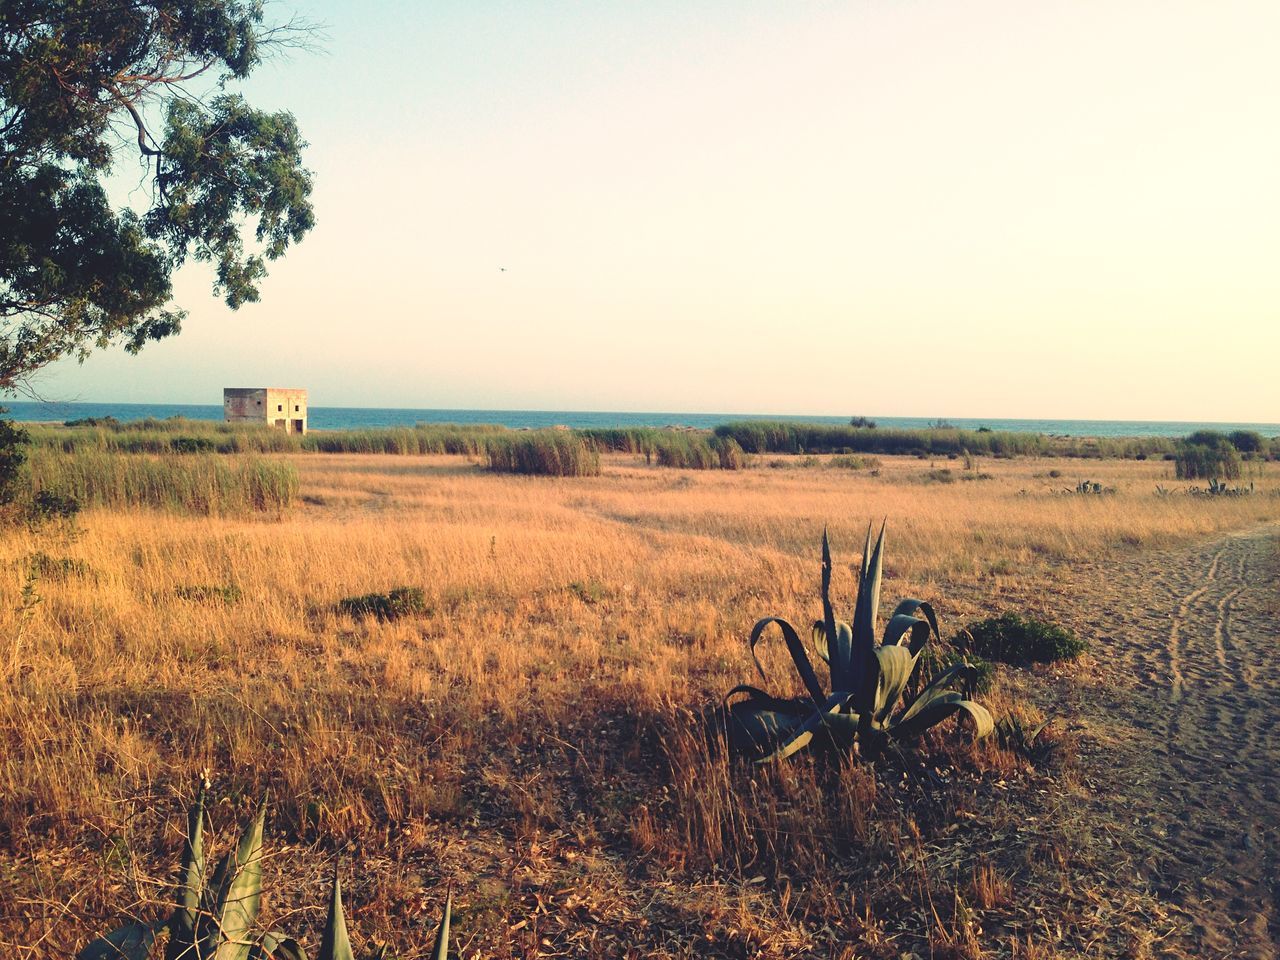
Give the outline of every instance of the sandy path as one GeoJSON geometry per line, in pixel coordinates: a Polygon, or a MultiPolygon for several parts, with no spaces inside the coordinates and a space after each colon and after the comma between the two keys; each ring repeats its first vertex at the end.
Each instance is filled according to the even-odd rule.
{"type": "Polygon", "coordinates": [[[1280,530],[1271,526],[1190,547],[1147,554],[1132,562],[1104,567],[1106,580],[1087,592],[1091,609],[1077,617],[1077,626],[1093,641],[1099,681],[1084,684],[1081,706],[1085,725],[1081,756],[1100,788],[1096,798],[1107,814],[1133,831],[1152,888],[1186,919],[1178,941],[1153,944],[1156,955],[1205,958],[1280,958],[1280,612],[1280,530]]]}

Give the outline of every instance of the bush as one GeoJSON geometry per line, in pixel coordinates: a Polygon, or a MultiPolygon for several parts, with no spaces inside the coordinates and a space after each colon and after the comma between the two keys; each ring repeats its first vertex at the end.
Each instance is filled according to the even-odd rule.
{"type": "MultiPolygon", "coordinates": [[[[27,431],[8,420],[0,420],[0,504],[12,503],[18,495],[23,467],[27,460],[30,437],[27,431]]],[[[4,408],[0,408],[0,414],[7,412],[4,408]]]]}
{"type": "Polygon", "coordinates": [[[27,558],[27,565],[30,572],[41,579],[56,581],[62,581],[73,578],[90,578],[93,574],[92,567],[85,561],[77,558],[55,557],[42,551],[34,554],[27,558]]]}
{"type": "Polygon", "coordinates": [[[839,455],[831,458],[827,465],[833,468],[852,470],[859,470],[880,467],[881,461],[877,458],[872,456],[856,455],[839,455]]]}
{"type": "Polygon", "coordinates": [[[41,490],[34,494],[28,509],[28,522],[33,526],[38,526],[51,521],[71,521],[77,516],[81,508],[79,502],[74,497],[47,490],[41,490]]]}
{"type": "Polygon", "coordinates": [[[986,659],[1015,664],[1031,663],[1049,663],[1077,657],[1087,648],[1087,643],[1066,628],[1013,613],[1006,613],[998,617],[976,622],[965,628],[956,639],[957,646],[986,659]]]}
{"type": "Polygon", "coordinates": [[[1186,439],[1175,456],[1175,469],[1177,478],[1185,480],[1206,479],[1238,479],[1241,474],[1242,463],[1239,451],[1225,436],[1201,430],[1186,439]]]}
{"type": "Polygon", "coordinates": [[[242,589],[237,585],[233,584],[219,585],[198,584],[177,587],[174,592],[178,598],[192,602],[214,602],[229,605],[237,604],[242,598],[242,589]]]}
{"type": "Polygon", "coordinates": [[[1247,454],[1263,453],[1265,449],[1265,441],[1261,434],[1255,431],[1238,430],[1230,433],[1227,438],[1237,451],[1247,454]]]}
{"type": "Polygon", "coordinates": [[[337,609],[341,613],[360,619],[372,617],[381,622],[388,622],[407,616],[424,614],[428,611],[423,590],[417,587],[397,587],[386,593],[372,593],[360,596],[344,598],[338,602],[337,609]]]}
{"type": "Polygon", "coordinates": [[[490,469],[498,472],[531,475],[564,476],[579,477],[600,475],[600,456],[580,435],[567,431],[548,430],[529,433],[512,437],[497,437],[486,442],[486,449],[490,469]]]}
{"type": "Polygon", "coordinates": [[[218,449],[218,445],[212,438],[204,437],[183,436],[173,438],[170,443],[171,449],[177,453],[189,453],[212,452],[218,449]]]}

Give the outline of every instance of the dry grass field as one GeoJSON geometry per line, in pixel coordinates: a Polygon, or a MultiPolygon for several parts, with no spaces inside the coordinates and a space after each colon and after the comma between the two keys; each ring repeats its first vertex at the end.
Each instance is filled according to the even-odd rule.
{"type": "MultiPolygon", "coordinates": [[[[1039,767],[989,741],[974,747],[948,723],[925,738],[907,760],[834,770],[804,757],[754,773],[729,764],[700,736],[699,717],[732,686],[755,676],[745,639],[756,618],[777,613],[800,623],[817,615],[818,543],[826,525],[835,551],[837,596],[846,616],[865,525],[888,518],[885,600],[911,595],[935,601],[945,637],[979,614],[1022,609],[1090,631],[1092,590],[1129,559],[1274,521],[1280,513],[1280,468],[1258,467],[1252,497],[1188,497],[1165,461],[988,460],[964,463],[887,457],[854,470],[830,465],[829,458],[757,457],[751,470],[700,472],[647,467],[635,456],[607,455],[599,478],[527,478],[492,474],[459,456],[291,455],[301,475],[300,505],[254,517],[196,517],[155,510],[87,509],[74,526],[0,532],[0,956],[27,959],[66,956],[123,912],[153,916],[180,851],[183,809],[203,768],[214,782],[212,819],[221,841],[269,791],[266,912],[317,943],[328,874],[339,856],[354,939],[388,941],[397,957],[425,956],[446,889],[453,889],[459,957],[959,957],[1154,956],[1181,921],[1138,877],[1140,855],[1112,836],[1088,796],[1095,787],[1070,721],[1054,724],[1055,759],[1039,767]],[[400,586],[421,587],[426,610],[387,623],[339,611],[341,599],[400,586]],[[1085,478],[1116,489],[1106,496],[1063,492],[1085,478]]],[[[1098,664],[1089,654],[1076,664],[1030,671],[1001,667],[983,701],[998,715],[1071,717],[1098,664]]],[[[777,649],[771,687],[792,682],[777,649]]]]}

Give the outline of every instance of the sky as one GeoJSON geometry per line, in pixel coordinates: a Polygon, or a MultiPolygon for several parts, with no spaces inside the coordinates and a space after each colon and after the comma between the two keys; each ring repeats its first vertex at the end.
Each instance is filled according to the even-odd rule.
{"type": "Polygon", "coordinates": [[[866,0],[846,3],[660,2],[276,2],[269,13],[282,20],[295,11],[324,25],[320,50],[266,63],[245,88],[256,106],[291,109],[309,143],[317,228],[272,269],[260,302],[232,312],[211,294],[208,268],[192,264],[177,277],[176,302],[191,312],[182,334],[130,358],[117,350],[55,366],[36,382],[40,395],[59,400],[220,403],[222,386],[305,386],[314,406],[350,406],[1280,422],[1280,3],[1258,2],[866,0]]]}

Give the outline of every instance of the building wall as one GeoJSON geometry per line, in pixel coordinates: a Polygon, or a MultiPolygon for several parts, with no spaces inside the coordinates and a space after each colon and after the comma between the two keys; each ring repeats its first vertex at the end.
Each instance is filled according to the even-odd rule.
{"type": "Polygon", "coordinates": [[[266,389],[266,414],[268,422],[274,426],[281,427],[290,433],[305,433],[307,428],[307,393],[303,389],[270,388],[266,389]],[[282,426],[280,420],[284,421],[282,426]]]}
{"type": "Polygon", "coordinates": [[[241,422],[264,423],[277,427],[291,433],[305,433],[307,429],[307,391],[302,389],[278,388],[224,388],[224,417],[226,422],[241,422]]]}

